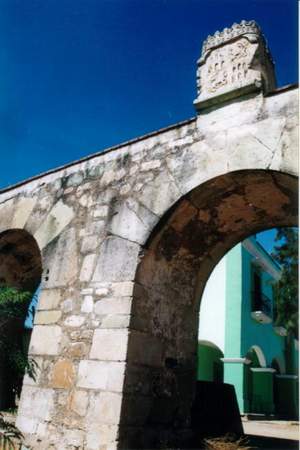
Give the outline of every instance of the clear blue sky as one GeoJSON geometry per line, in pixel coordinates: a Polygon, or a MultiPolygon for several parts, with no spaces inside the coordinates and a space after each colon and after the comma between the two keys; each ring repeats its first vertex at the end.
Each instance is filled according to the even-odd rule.
{"type": "Polygon", "coordinates": [[[256,20],[264,31],[276,64],[278,82],[280,86],[297,81],[297,0],[40,0],[0,0],[0,81],[0,141],[1,171],[0,188],[129,139],[194,116],[193,101],[196,95],[196,61],[200,54],[202,42],[208,35],[243,19],[256,20]]]}

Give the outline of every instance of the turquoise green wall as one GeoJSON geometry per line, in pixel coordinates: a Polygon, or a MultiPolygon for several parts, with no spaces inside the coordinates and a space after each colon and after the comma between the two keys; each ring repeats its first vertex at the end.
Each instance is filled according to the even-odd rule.
{"type": "MultiPolygon", "coordinates": [[[[226,256],[226,308],[225,347],[224,358],[237,358],[242,357],[241,350],[241,332],[242,310],[241,304],[242,292],[242,264],[241,266],[242,250],[241,245],[236,245],[226,256]]],[[[234,385],[240,412],[244,411],[244,394],[243,377],[244,365],[240,363],[228,363],[224,362],[224,382],[234,385]]]]}
{"type": "MultiPolygon", "coordinates": [[[[243,276],[242,285],[242,300],[241,327],[242,331],[241,338],[241,354],[245,355],[253,345],[259,346],[263,352],[267,362],[267,366],[270,367],[274,357],[284,360],[285,345],[284,338],[276,334],[273,329],[273,323],[267,324],[263,324],[258,322],[251,317],[252,307],[252,295],[251,293],[253,288],[252,277],[252,265],[253,257],[240,243],[239,245],[242,249],[242,272],[243,276]]],[[[261,272],[263,293],[272,299],[272,277],[267,273],[263,271],[261,272]]]]}
{"type": "Polygon", "coordinates": [[[241,332],[242,310],[241,306],[242,290],[242,267],[241,263],[242,251],[242,246],[239,244],[226,254],[226,312],[225,316],[226,320],[225,337],[225,351],[224,353],[227,358],[232,357],[238,357],[242,356],[241,349],[241,332]]]}
{"type": "MultiPolygon", "coordinates": [[[[274,373],[267,371],[250,371],[251,367],[260,367],[256,360],[255,352],[249,353],[253,346],[259,347],[264,355],[267,367],[271,368],[275,359],[279,361],[281,367],[286,367],[285,374],[298,374],[298,352],[295,348],[295,340],[289,340],[275,333],[272,322],[268,324],[258,322],[251,317],[252,307],[253,275],[253,256],[239,243],[226,256],[226,290],[225,335],[224,358],[238,358],[235,362],[229,361],[224,363],[224,382],[234,384],[240,412],[272,413],[278,411],[285,411],[291,416],[297,414],[298,397],[296,387],[297,381],[291,378],[277,379],[274,373]],[[248,366],[238,359],[245,358],[247,354],[252,363],[248,366]]],[[[211,349],[199,347],[198,352],[198,380],[213,381],[214,377],[212,368],[217,356],[211,349]],[[207,365],[201,367],[205,360],[207,365]]],[[[261,268],[262,286],[262,292],[272,300],[273,293],[271,276],[261,268]]],[[[252,238],[253,243],[265,258],[264,253],[252,238]]]]}
{"type": "MultiPolygon", "coordinates": [[[[285,338],[276,334],[273,329],[273,323],[267,324],[259,323],[251,317],[252,307],[253,275],[253,256],[239,243],[226,256],[226,305],[225,358],[241,358],[245,357],[253,345],[260,347],[266,360],[267,367],[271,367],[272,361],[275,357],[283,363],[287,357],[288,362],[287,373],[296,373],[297,369],[295,368],[297,356],[293,345],[286,346],[285,338]]],[[[270,372],[251,372],[249,367],[258,367],[257,362],[248,366],[241,363],[224,363],[224,381],[229,383],[234,384],[241,413],[242,412],[261,412],[270,413],[274,412],[274,390],[273,381],[274,375],[270,372]]],[[[262,292],[271,299],[273,298],[272,277],[266,272],[261,269],[262,287],[262,292]]],[[[255,244],[255,238],[251,240],[255,244]]]]}

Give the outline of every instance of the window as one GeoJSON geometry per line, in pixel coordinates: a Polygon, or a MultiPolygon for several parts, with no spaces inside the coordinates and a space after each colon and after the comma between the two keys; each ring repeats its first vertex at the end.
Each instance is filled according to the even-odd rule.
{"type": "Polygon", "coordinates": [[[252,311],[260,311],[264,313],[267,317],[272,317],[272,304],[271,299],[266,296],[263,292],[262,287],[262,281],[261,270],[257,267],[253,265],[253,279],[252,302],[252,311]]]}

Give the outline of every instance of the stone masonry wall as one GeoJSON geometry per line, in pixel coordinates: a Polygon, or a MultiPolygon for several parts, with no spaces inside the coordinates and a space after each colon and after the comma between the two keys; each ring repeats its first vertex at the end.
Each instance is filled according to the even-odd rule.
{"type": "Polygon", "coordinates": [[[279,171],[294,175],[296,171],[297,131],[297,92],[292,89],[267,97],[259,94],[208,112],[191,121],[157,133],[25,183],[0,194],[0,231],[22,227],[34,237],[41,251],[43,271],[41,296],[29,351],[38,363],[40,370],[36,382],[25,376],[17,423],[26,436],[28,447],[36,449],[60,449],[83,448],[88,450],[114,447],[117,436],[121,407],[133,289],[136,270],[143,253],[143,247],[154,227],[174,203],[194,188],[217,176],[238,170],[263,169],[279,171]]]}

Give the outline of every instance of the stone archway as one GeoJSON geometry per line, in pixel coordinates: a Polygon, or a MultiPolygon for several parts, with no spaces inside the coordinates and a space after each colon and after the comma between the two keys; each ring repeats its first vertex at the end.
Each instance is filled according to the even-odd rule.
{"type": "Polygon", "coordinates": [[[34,292],[41,280],[42,268],[41,256],[39,248],[34,238],[26,230],[20,229],[10,229],[0,233],[0,283],[10,287],[14,287],[18,289],[26,290],[34,292]]]}
{"type": "Polygon", "coordinates": [[[168,211],[155,228],[146,245],[136,275],[130,328],[120,424],[119,448],[142,448],[159,447],[167,443],[187,442],[190,436],[190,413],[194,393],[199,301],[207,279],[214,266],[230,248],[253,233],[278,226],[294,226],[297,222],[297,181],[295,177],[274,171],[256,170],[246,170],[229,173],[212,179],[194,189],[182,198],[168,211]]]}
{"type": "MultiPolygon", "coordinates": [[[[10,229],[0,233],[0,288],[13,288],[21,292],[27,292],[32,295],[40,284],[42,271],[41,254],[35,239],[26,231],[21,229],[10,229]]],[[[0,409],[7,409],[15,407],[15,398],[21,388],[22,379],[20,373],[16,370],[10,359],[11,350],[5,350],[5,348],[13,348],[15,352],[27,352],[31,333],[31,330],[25,328],[26,307],[27,309],[31,300],[29,295],[27,306],[25,304],[24,316],[2,319],[1,324],[2,346],[0,365],[0,409]]]]}

